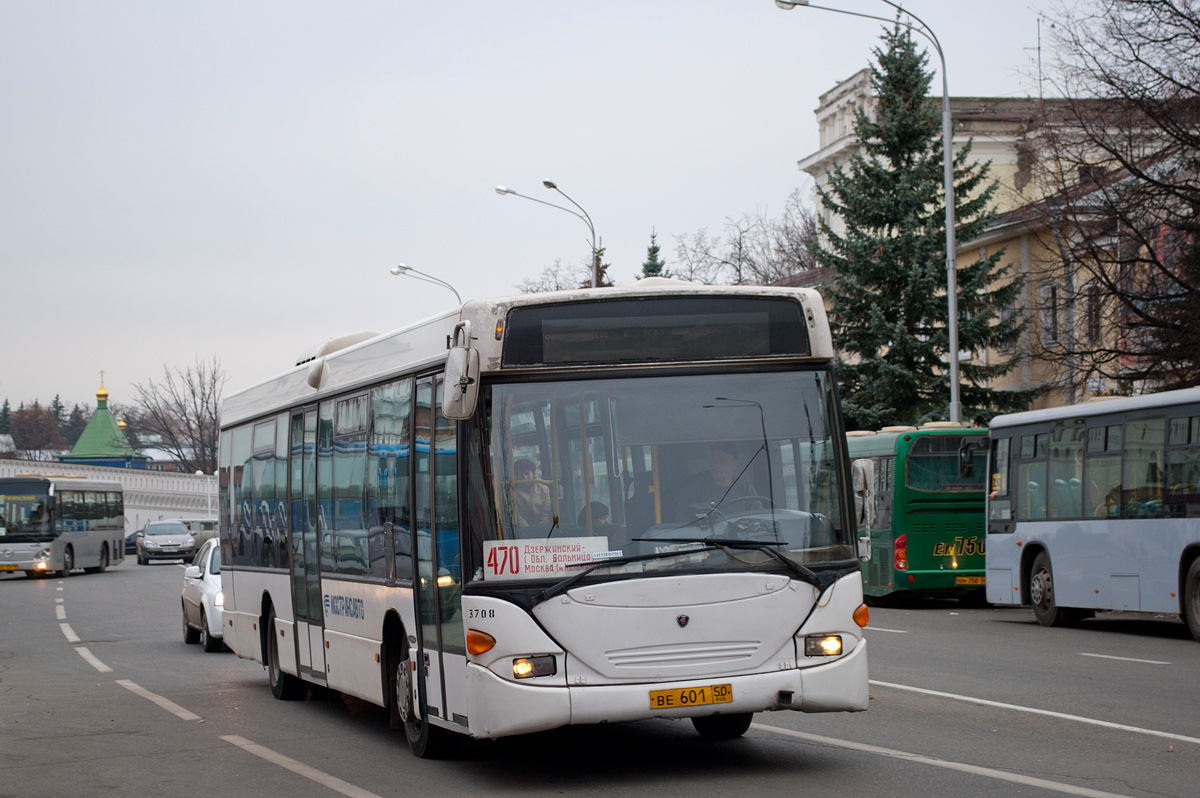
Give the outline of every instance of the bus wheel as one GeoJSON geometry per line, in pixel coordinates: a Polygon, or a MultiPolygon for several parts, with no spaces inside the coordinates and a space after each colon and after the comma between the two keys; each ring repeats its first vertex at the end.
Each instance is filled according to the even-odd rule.
{"type": "Polygon", "coordinates": [[[279,662],[278,641],[279,636],[276,627],[276,616],[273,606],[268,613],[265,629],[267,638],[267,643],[265,655],[270,685],[274,697],[279,700],[296,700],[304,697],[306,690],[306,685],[301,679],[283,671],[279,662]]]}
{"type": "Polygon", "coordinates": [[[1188,571],[1185,582],[1184,605],[1187,624],[1194,639],[1200,642],[1200,559],[1193,561],[1188,571]]]}
{"type": "Polygon", "coordinates": [[[63,559],[63,567],[59,570],[57,575],[64,578],[69,576],[74,567],[74,560],[73,549],[69,546],[64,550],[63,559]]]}
{"type": "Polygon", "coordinates": [[[407,643],[402,643],[396,654],[396,659],[391,670],[391,680],[390,714],[403,728],[409,747],[416,756],[425,759],[436,759],[445,756],[449,751],[453,742],[450,731],[432,725],[426,717],[416,718],[413,703],[413,672],[410,661],[407,643]]]}
{"type": "Polygon", "coordinates": [[[199,632],[190,626],[187,621],[187,617],[186,608],[181,604],[183,635],[185,644],[195,644],[200,641],[200,636],[199,632]]]}
{"type": "Polygon", "coordinates": [[[699,735],[703,738],[713,740],[721,740],[734,739],[742,736],[750,727],[753,717],[753,713],[737,713],[733,714],[692,717],[692,724],[699,735]]]}
{"type": "Polygon", "coordinates": [[[1044,626],[1067,626],[1083,617],[1082,612],[1059,607],[1056,603],[1053,582],[1053,577],[1049,555],[1043,551],[1035,557],[1029,577],[1030,597],[1037,621],[1044,626]]]}
{"type": "Polygon", "coordinates": [[[97,566],[84,568],[85,573],[101,573],[105,571],[109,564],[109,558],[107,545],[103,545],[101,549],[100,558],[100,564],[97,566]]]}

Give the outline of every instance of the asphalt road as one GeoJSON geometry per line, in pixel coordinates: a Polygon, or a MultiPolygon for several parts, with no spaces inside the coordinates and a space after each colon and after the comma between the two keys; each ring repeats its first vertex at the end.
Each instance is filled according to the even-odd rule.
{"type": "Polygon", "coordinates": [[[0,796],[338,796],[493,795],[714,796],[784,795],[841,796],[1196,796],[1200,792],[1200,648],[1178,620],[1111,614],[1074,629],[1041,629],[1023,609],[963,610],[953,603],[928,602],[874,609],[868,632],[872,701],[868,713],[819,715],[767,712],[740,741],[701,742],[687,722],[659,721],[574,729],[466,745],[448,761],[421,761],[412,756],[380,708],[337,695],[315,695],[300,703],[273,700],[262,667],[227,652],[209,654],[183,643],[179,604],[183,567],[174,561],[142,566],[127,562],[102,574],[36,580],[0,575],[0,796]]]}

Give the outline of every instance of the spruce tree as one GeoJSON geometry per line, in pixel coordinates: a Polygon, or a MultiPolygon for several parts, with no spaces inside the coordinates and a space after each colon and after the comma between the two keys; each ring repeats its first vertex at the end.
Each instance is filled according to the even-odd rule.
{"type": "MultiPolygon", "coordinates": [[[[843,407],[849,428],[875,428],[891,424],[914,424],[949,417],[949,383],[942,141],[938,107],[927,99],[932,73],[927,68],[928,54],[917,49],[910,29],[899,24],[881,36],[884,45],[873,50],[871,84],[877,99],[876,120],[857,109],[854,128],[863,150],[844,168],[835,166],[819,196],[823,206],[843,219],[844,235],[825,228],[817,253],[818,262],[833,272],[826,292],[835,347],[839,352],[837,370],[843,407]]],[[[975,351],[1015,342],[1025,322],[1018,313],[1000,313],[1013,305],[1022,287],[999,262],[1002,251],[958,268],[959,349],[975,351]]],[[[954,159],[957,236],[960,242],[979,236],[994,214],[990,204],[998,184],[989,180],[990,164],[971,163],[969,143],[954,159]]],[[[960,364],[963,419],[984,422],[996,412],[1025,408],[1028,394],[987,389],[980,384],[1012,369],[1013,361],[985,365],[967,359],[960,364]]]]}
{"type": "Polygon", "coordinates": [[[666,271],[666,263],[660,259],[660,248],[656,240],[656,232],[652,230],[650,239],[650,243],[647,249],[647,259],[642,266],[642,273],[641,278],[654,277],[671,277],[670,273],[666,271]]]}
{"type": "Polygon", "coordinates": [[[9,401],[6,397],[0,407],[0,434],[9,434],[11,430],[11,409],[9,401]]]}

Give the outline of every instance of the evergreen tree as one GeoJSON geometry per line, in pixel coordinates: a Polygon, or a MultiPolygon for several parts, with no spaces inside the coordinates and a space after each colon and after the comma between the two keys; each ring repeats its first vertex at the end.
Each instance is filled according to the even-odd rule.
{"type": "Polygon", "coordinates": [[[49,406],[49,410],[52,414],[57,422],[61,431],[67,420],[67,415],[65,406],[61,400],[60,395],[56,394],[49,406]]]}
{"type": "Polygon", "coordinates": [[[650,238],[650,243],[647,249],[647,259],[642,265],[642,278],[653,277],[669,277],[673,276],[666,270],[666,263],[659,258],[660,248],[656,240],[656,233],[653,229],[650,238]]]}
{"type": "Polygon", "coordinates": [[[86,427],[91,415],[87,407],[75,404],[66,422],[62,427],[63,436],[68,448],[73,448],[86,427]]]}
{"type": "Polygon", "coordinates": [[[11,431],[11,409],[9,401],[6,397],[0,407],[0,434],[9,434],[11,431]]]}
{"type": "MultiPolygon", "coordinates": [[[[872,86],[877,99],[877,119],[872,120],[859,108],[853,126],[864,153],[830,172],[828,186],[818,191],[822,204],[844,220],[846,233],[840,235],[826,228],[817,252],[818,263],[834,273],[827,293],[834,341],[839,351],[838,372],[842,403],[849,427],[874,428],[891,424],[914,424],[948,417],[949,386],[942,139],[937,107],[927,99],[932,72],[926,69],[928,54],[917,49],[910,29],[898,24],[880,37],[884,45],[873,50],[872,86]]],[[[1025,323],[1020,314],[999,312],[1014,305],[1022,285],[999,262],[1002,251],[958,269],[959,349],[977,351],[1015,342],[1025,323]]],[[[992,217],[990,202],[998,184],[988,179],[991,164],[971,163],[969,143],[954,160],[957,235],[961,242],[978,236],[992,217]]],[[[1011,369],[1014,361],[986,365],[965,360],[960,366],[963,419],[985,422],[996,412],[1026,408],[1029,394],[986,389],[980,384],[1011,369]]]]}

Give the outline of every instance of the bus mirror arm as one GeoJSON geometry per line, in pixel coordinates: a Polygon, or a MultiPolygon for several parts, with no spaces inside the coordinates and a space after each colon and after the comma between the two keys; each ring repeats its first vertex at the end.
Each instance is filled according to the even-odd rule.
{"type": "Polygon", "coordinates": [[[469,321],[463,320],[456,325],[453,335],[453,344],[447,354],[447,359],[444,371],[444,388],[442,406],[443,415],[448,419],[457,420],[468,419],[473,415],[479,394],[479,366],[480,360],[478,350],[470,346],[471,334],[471,325],[469,321]]]}

